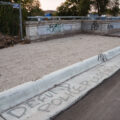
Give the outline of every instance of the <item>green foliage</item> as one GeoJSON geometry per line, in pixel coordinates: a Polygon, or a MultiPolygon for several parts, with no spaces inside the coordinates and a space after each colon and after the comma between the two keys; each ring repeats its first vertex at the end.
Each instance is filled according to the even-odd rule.
{"type": "Polygon", "coordinates": [[[78,6],[79,14],[79,15],[86,16],[88,13],[90,9],[90,0],[80,0],[80,2],[78,6]]]}
{"type": "Polygon", "coordinates": [[[113,16],[117,16],[118,15],[120,10],[119,5],[120,5],[119,0],[115,0],[113,4],[112,2],[110,9],[108,9],[108,13],[112,15],[113,16]]]}
{"type": "Polygon", "coordinates": [[[120,1],[118,0],[66,0],[61,6],[57,8],[57,15],[62,16],[73,16],[71,15],[78,16],[83,16],[87,15],[90,10],[94,10],[95,13],[96,11],[99,16],[105,14],[109,11],[110,14],[116,16],[114,15],[118,15],[119,11],[119,3],[120,1]]]}
{"type": "MultiPolygon", "coordinates": [[[[0,32],[2,32],[4,34],[12,35],[14,36],[19,34],[20,33],[19,28],[19,11],[18,9],[14,9],[12,6],[6,5],[2,6],[4,5],[0,5],[0,32]]],[[[29,15],[33,16],[36,15],[36,16],[45,14],[44,13],[40,8],[40,4],[38,0],[5,0],[0,0],[1,1],[7,2],[11,2],[20,3],[20,1],[21,1],[22,8],[23,20],[23,21],[24,24],[26,20],[27,20],[27,16],[31,16],[29,15]]],[[[23,28],[25,32],[25,23],[24,25],[23,23],[23,28]]]]}
{"type": "Polygon", "coordinates": [[[66,0],[65,3],[64,3],[59,7],[57,9],[57,15],[62,16],[83,16],[87,15],[90,8],[90,0],[66,0]]]}
{"type": "Polygon", "coordinates": [[[94,10],[95,8],[98,12],[98,16],[99,15],[105,14],[107,10],[107,6],[109,5],[110,0],[91,0],[92,2],[93,7],[94,5],[94,10]]]}

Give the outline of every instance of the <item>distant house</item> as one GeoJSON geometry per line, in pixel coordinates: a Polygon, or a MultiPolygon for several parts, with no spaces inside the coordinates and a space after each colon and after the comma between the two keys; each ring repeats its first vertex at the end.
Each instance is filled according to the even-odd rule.
{"type": "Polygon", "coordinates": [[[55,14],[57,12],[53,10],[47,10],[43,12],[46,14],[44,15],[51,15],[51,16],[55,14]]]}

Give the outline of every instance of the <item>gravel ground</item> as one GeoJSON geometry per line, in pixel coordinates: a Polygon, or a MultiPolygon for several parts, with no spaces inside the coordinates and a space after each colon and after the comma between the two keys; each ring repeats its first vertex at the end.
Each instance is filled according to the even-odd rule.
{"type": "Polygon", "coordinates": [[[120,38],[114,37],[109,37],[93,35],[85,35],[81,34],[71,37],[63,38],[42,42],[34,43],[26,45],[16,45],[16,46],[3,49],[0,50],[0,91],[3,91],[25,82],[37,80],[41,78],[43,76],[47,74],[52,72],[70,65],[83,60],[84,59],[88,58],[107,50],[111,49],[120,45],[120,38]]]}

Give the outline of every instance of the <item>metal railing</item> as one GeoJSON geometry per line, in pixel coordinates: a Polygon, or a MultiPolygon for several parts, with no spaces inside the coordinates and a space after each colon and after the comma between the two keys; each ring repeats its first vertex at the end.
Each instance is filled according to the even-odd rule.
{"type": "Polygon", "coordinates": [[[87,19],[88,21],[89,17],[83,16],[30,16],[29,15],[28,20],[33,21],[39,21],[52,20],[74,20],[78,19],[83,20],[87,19]]]}
{"type": "Polygon", "coordinates": [[[120,20],[120,17],[94,17],[80,16],[29,16],[28,19],[30,21],[40,21],[53,20],[120,20]]]}

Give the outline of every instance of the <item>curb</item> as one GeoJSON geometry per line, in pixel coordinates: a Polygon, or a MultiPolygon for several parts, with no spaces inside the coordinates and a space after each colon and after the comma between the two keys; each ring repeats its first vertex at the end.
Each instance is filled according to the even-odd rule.
{"type": "Polygon", "coordinates": [[[29,99],[53,87],[56,85],[57,85],[76,75],[86,71],[102,63],[103,62],[107,62],[105,61],[109,60],[114,57],[120,54],[120,47],[117,47],[102,54],[95,56],[83,61],[72,65],[68,67],[52,73],[36,81],[32,81],[18,86],[14,88],[8,90],[0,93],[0,113],[1,113],[8,109],[29,99]]]}
{"type": "Polygon", "coordinates": [[[2,120],[4,119],[0,117],[0,120],[2,120]]]}

